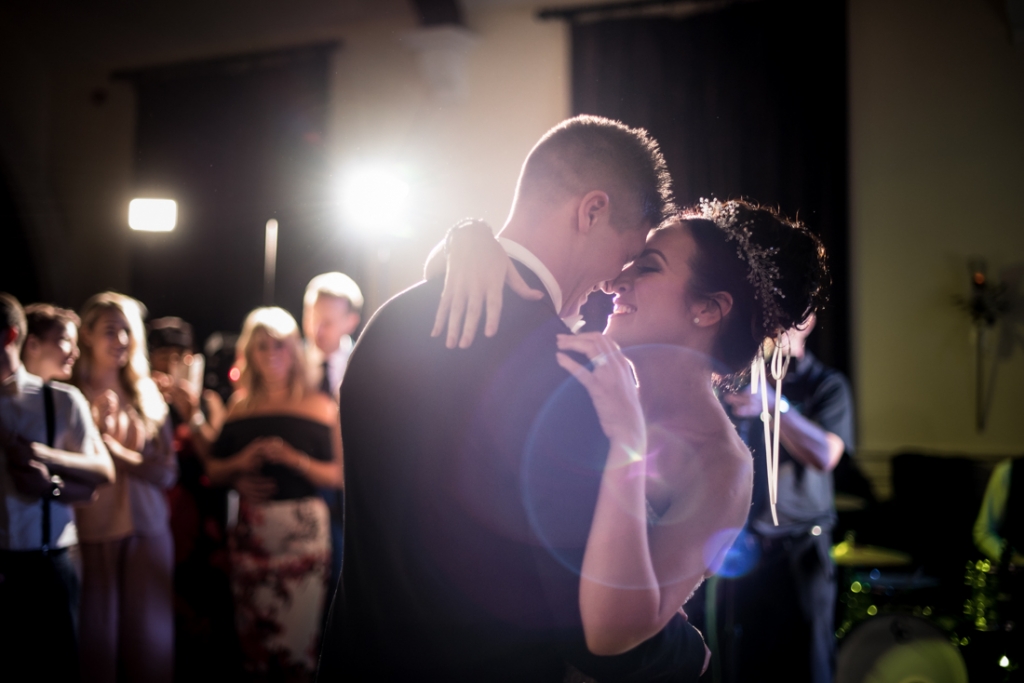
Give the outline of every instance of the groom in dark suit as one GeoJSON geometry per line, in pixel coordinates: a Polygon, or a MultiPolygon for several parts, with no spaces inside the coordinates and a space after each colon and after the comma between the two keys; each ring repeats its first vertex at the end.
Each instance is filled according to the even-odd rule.
{"type": "Polygon", "coordinates": [[[341,418],[345,454],[346,528],[344,568],[325,636],[318,681],[562,682],[570,666],[601,681],[695,681],[706,655],[700,634],[678,616],[658,635],[623,656],[597,657],[587,651],[579,610],[579,572],[609,445],[585,389],[556,363],[556,339],[594,286],[618,275],[623,265],[642,251],[646,235],[671,209],[667,172],[657,145],[643,132],[606,119],[579,116],[555,127],[538,142],[523,165],[511,214],[499,237],[528,284],[548,295],[538,302],[507,295],[499,333],[462,350],[448,350],[443,339],[430,336],[443,281],[426,281],[393,298],[374,315],[354,349],[341,392],[341,418]]]}

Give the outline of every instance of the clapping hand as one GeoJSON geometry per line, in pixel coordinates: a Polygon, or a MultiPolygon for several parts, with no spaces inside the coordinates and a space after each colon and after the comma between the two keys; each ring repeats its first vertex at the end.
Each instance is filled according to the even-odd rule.
{"type": "Polygon", "coordinates": [[[118,421],[119,409],[119,399],[116,392],[112,390],[108,390],[94,397],[91,403],[91,409],[95,423],[102,435],[110,435],[117,439],[119,435],[119,425],[118,421]]]}
{"type": "Polygon", "coordinates": [[[286,466],[301,472],[305,470],[309,457],[296,449],[279,437],[265,437],[263,440],[263,451],[267,461],[286,466]]]}
{"type": "Polygon", "coordinates": [[[182,379],[177,379],[165,373],[154,371],[152,376],[167,403],[172,405],[182,419],[186,421],[190,420],[199,408],[199,396],[194,392],[190,383],[182,379]]]}

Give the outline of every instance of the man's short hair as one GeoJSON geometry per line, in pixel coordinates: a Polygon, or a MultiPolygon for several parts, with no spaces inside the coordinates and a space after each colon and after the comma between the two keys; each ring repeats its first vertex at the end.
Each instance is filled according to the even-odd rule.
{"type": "Polygon", "coordinates": [[[178,317],[169,316],[151,320],[148,324],[147,345],[150,352],[163,348],[179,348],[190,352],[193,348],[193,328],[189,323],[178,317]]]}
{"type": "Polygon", "coordinates": [[[347,301],[350,311],[357,313],[361,311],[364,304],[364,299],[359,287],[351,277],[339,272],[330,272],[315,276],[309,283],[306,288],[303,302],[305,307],[312,307],[320,296],[329,296],[347,301]]]}
{"type": "Polygon", "coordinates": [[[531,151],[523,167],[519,190],[522,195],[552,199],[599,190],[607,192],[612,200],[612,209],[615,225],[632,225],[629,214],[636,207],[647,227],[654,227],[674,213],[670,175],[658,144],[643,128],[631,128],[620,122],[598,116],[580,115],[562,122],[547,132],[531,151]]]}
{"type": "Polygon", "coordinates": [[[64,330],[68,324],[74,324],[77,328],[80,324],[80,318],[74,311],[46,303],[33,303],[24,308],[26,320],[26,336],[34,336],[38,339],[43,340],[47,339],[56,333],[64,330]]]}
{"type": "Polygon", "coordinates": [[[0,335],[6,336],[9,330],[14,329],[17,333],[16,345],[19,352],[26,335],[26,322],[25,313],[20,303],[14,296],[4,292],[0,292],[0,335]]]}

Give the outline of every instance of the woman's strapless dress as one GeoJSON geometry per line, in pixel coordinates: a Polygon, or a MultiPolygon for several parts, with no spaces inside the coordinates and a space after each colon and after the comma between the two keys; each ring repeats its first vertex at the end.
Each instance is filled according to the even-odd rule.
{"type": "MultiPolygon", "coordinates": [[[[231,580],[236,612],[236,622],[247,670],[258,676],[269,676],[276,680],[311,680],[315,671],[330,565],[330,527],[328,510],[313,484],[298,472],[282,465],[265,464],[261,474],[274,480],[277,490],[271,500],[263,503],[241,500],[237,524],[229,530],[228,538],[231,566],[231,580]]],[[[301,417],[287,415],[252,416],[226,423],[214,448],[214,458],[229,458],[258,437],[277,436],[315,460],[327,461],[331,459],[330,427],[301,417]]]]}

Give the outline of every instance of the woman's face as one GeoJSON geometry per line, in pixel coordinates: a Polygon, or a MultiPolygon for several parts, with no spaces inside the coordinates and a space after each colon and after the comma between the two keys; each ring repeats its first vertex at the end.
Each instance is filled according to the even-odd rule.
{"type": "Polygon", "coordinates": [[[93,361],[98,367],[115,367],[119,369],[125,367],[129,360],[131,337],[130,329],[126,317],[118,310],[106,310],[100,315],[87,335],[88,345],[91,349],[93,361]]]}
{"type": "Polygon", "coordinates": [[[261,329],[254,333],[251,343],[252,347],[252,357],[255,371],[268,383],[287,382],[292,369],[293,361],[286,340],[276,339],[261,329]]]}
{"type": "Polygon", "coordinates": [[[35,339],[35,344],[32,356],[31,367],[26,367],[30,372],[48,381],[55,380],[64,381],[70,378],[73,366],[79,355],[77,326],[71,322],[42,339],[35,339]]]}
{"type": "Polygon", "coordinates": [[[622,347],[650,344],[668,344],[688,346],[696,327],[689,311],[687,287],[691,276],[690,260],[696,252],[696,244],[688,228],[678,222],[652,233],[642,254],[616,279],[605,285],[606,292],[615,294],[613,314],[609,318],[605,332],[622,347]]]}

